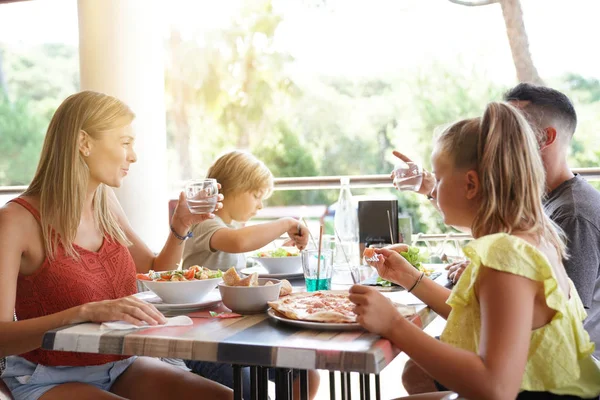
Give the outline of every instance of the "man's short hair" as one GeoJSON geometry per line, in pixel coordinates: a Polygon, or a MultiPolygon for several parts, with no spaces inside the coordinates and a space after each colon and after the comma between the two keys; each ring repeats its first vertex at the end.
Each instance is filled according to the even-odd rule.
{"type": "Polygon", "coordinates": [[[559,122],[569,136],[565,138],[570,140],[574,133],[577,125],[577,117],[575,109],[570,99],[564,94],[554,89],[527,83],[522,83],[505,92],[504,100],[511,102],[526,102],[526,104],[520,108],[524,111],[534,128],[541,129],[546,128],[551,121],[559,122]]]}

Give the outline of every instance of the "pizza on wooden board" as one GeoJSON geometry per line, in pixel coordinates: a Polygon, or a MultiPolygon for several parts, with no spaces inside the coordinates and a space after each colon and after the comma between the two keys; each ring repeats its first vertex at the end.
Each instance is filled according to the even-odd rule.
{"type": "Polygon", "coordinates": [[[320,292],[302,293],[298,293],[290,295],[268,303],[271,308],[290,319],[316,322],[335,323],[356,323],[356,315],[353,310],[355,305],[349,300],[347,292],[319,291],[320,292]]]}

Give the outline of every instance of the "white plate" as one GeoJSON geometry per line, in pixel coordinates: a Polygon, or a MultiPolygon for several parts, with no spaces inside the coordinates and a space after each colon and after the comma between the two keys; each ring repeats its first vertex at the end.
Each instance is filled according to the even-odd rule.
{"type": "Polygon", "coordinates": [[[304,277],[303,271],[300,271],[276,274],[269,274],[267,270],[261,267],[252,267],[250,268],[246,268],[239,271],[246,275],[250,275],[255,272],[257,272],[259,277],[264,278],[284,279],[304,277]]]}
{"type": "Polygon", "coordinates": [[[170,304],[164,303],[157,295],[150,291],[137,293],[135,296],[154,305],[159,311],[171,311],[182,310],[191,311],[211,307],[221,302],[221,297],[218,290],[211,290],[200,302],[194,303],[170,304]]]}
{"type": "Polygon", "coordinates": [[[306,321],[289,319],[285,317],[279,315],[270,307],[267,312],[268,316],[273,319],[287,324],[306,329],[323,330],[348,331],[360,330],[363,329],[358,323],[329,323],[306,321]]]}

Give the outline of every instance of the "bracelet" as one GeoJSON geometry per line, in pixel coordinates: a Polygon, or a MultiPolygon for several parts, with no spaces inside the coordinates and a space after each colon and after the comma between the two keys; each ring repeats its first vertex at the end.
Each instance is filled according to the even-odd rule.
{"type": "Polygon", "coordinates": [[[433,189],[427,194],[427,198],[429,201],[434,200],[436,199],[432,196],[432,194],[435,188],[435,187],[434,185],[434,189],[433,189]]]}
{"type": "Polygon", "coordinates": [[[415,283],[408,291],[408,293],[409,293],[416,288],[423,278],[425,274],[425,272],[422,272],[418,279],[417,279],[415,283]]]}
{"type": "Polygon", "coordinates": [[[193,237],[193,233],[190,229],[186,235],[182,236],[177,233],[174,229],[172,225],[170,225],[170,229],[172,234],[178,239],[181,241],[184,241],[188,239],[189,238],[193,237]]]}

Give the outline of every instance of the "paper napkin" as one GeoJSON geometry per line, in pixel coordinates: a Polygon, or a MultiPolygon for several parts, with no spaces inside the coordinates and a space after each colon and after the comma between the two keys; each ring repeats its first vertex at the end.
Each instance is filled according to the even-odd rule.
{"type": "Polygon", "coordinates": [[[118,321],[106,322],[101,324],[101,329],[122,330],[130,329],[151,328],[169,327],[182,326],[188,326],[193,325],[192,319],[184,315],[167,318],[167,323],[162,325],[150,325],[146,324],[139,326],[123,321],[118,321]]]}

